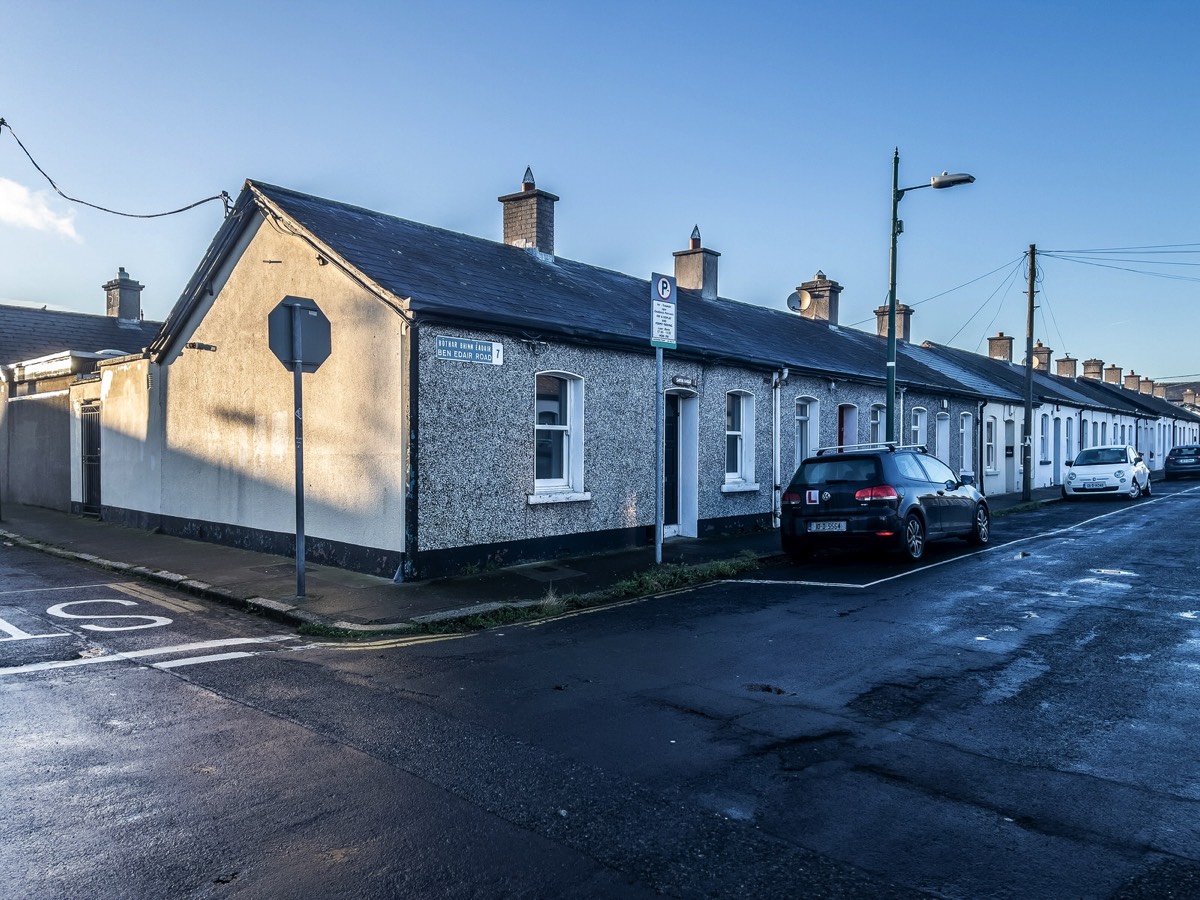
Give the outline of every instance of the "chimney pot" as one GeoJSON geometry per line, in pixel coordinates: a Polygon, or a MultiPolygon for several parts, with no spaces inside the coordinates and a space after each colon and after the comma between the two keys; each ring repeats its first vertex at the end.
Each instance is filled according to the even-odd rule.
{"type": "Polygon", "coordinates": [[[1049,371],[1052,354],[1052,349],[1044,346],[1041,341],[1037,341],[1033,349],[1034,367],[1041,371],[1049,371]]]}
{"type": "Polygon", "coordinates": [[[798,310],[801,316],[818,321],[824,321],[831,325],[838,325],[839,300],[843,287],[837,282],[826,277],[822,271],[818,271],[812,280],[797,286],[797,292],[808,292],[809,302],[798,310]]]}
{"type": "Polygon", "coordinates": [[[536,188],[531,168],[527,167],[519,192],[498,197],[503,207],[503,239],[506,244],[523,248],[532,248],[548,254],[554,254],[554,205],[560,198],[553,194],[536,188]]]}
{"type": "Polygon", "coordinates": [[[993,359],[1000,360],[1012,363],[1013,342],[1014,340],[1012,336],[1006,336],[1001,330],[996,336],[988,338],[989,350],[989,357],[993,359]]]}
{"type": "MultiPolygon", "coordinates": [[[[897,301],[896,312],[896,337],[898,341],[907,342],[911,341],[911,321],[913,310],[909,305],[897,301]]],[[[888,328],[889,306],[885,304],[875,309],[875,313],[877,320],[877,332],[880,337],[887,337],[888,328]]]]}
{"type": "Polygon", "coordinates": [[[140,293],[145,287],[129,277],[124,267],[119,267],[116,277],[103,285],[106,295],[106,315],[115,318],[120,322],[141,322],[142,316],[140,293]]]}
{"type": "Polygon", "coordinates": [[[721,253],[702,247],[698,224],[693,230],[689,239],[689,249],[674,252],[676,281],[679,288],[699,291],[703,299],[714,300],[718,298],[718,259],[721,253]]]}

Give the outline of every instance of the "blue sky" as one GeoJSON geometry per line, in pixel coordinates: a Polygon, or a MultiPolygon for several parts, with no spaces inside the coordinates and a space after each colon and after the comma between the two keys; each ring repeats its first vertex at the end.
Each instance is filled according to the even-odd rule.
{"type": "MultiPolygon", "coordinates": [[[[892,151],[901,152],[901,187],[919,184],[944,170],[974,173],[975,185],[905,196],[898,262],[899,300],[915,306],[913,337],[986,352],[988,334],[1025,335],[1025,252],[1032,243],[1043,253],[1036,336],[1059,355],[1097,358],[1157,379],[1200,373],[1196,334],[1200,262],[1197,78],[1193,58],[1200,4],[1171,0],[1132,2],[607,2],[169,3],[0,0],[6,47],[0,57],[0,112],[45,171],[71,196],[130,213],[162,212],[259,179],[454,230],[500,239],[500,195],[515,191],[528,164],[542,187],[558,195],[556,249],[563,256],[644,277],[668,270],[698,223],[706,246],[720,251],[720,291],[729,298],[775,307],[819,269],[843,285],[841,322],[872,329],[874,308],[886,301],[892,151]],[[1091,266],[1052,257],[1047,251],[1171,247],[1096,255],[1091,266]]],[[[165,318],[221,222],[219,202],[159,220],[118,218],[56,196],[6,130],[0,133],[0,298],[92,312],[103,311],[103,285],[122,265],[143,284],[147,318],[165,318]]]]}

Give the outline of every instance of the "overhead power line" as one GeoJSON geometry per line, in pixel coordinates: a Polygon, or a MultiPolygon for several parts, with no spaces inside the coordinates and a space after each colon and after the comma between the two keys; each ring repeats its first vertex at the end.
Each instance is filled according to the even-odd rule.
{"type": "Polygon", "coordinates": [[[0,118],[0,133],[6,128],[34,167],[46,180],[58,195],[69,201],[103,212],[124,217],[149,219],[169,216],[184,212],[209,202],[218,200],[222,202],[227,217],[230,211],[232,201],[229,194],[224,191],[177,209],[159,213],[141,214],[118,211],[70,196],[60,189],[53,179],[45,172],[19,138],[5,119],[0,118]]]}
{"type": "MultiPolygon", "coordinates": [[[[1093,258],[1080,258],[1057,253],[1047,252],[1038,255],[1064,261],[1144,275],[1172,280],[1178,280],[1194,282],[1200,282],[1200,276],[1195,276],[1164,272],[1158,272],[1107,263],[1093,258]]],[[[1162,265],[1162,263],[1144,260],[1139,262],[1144,265],[1162,265]]],[[[1179,263],[1172,263],[1173,266],[1179,263]]]]}

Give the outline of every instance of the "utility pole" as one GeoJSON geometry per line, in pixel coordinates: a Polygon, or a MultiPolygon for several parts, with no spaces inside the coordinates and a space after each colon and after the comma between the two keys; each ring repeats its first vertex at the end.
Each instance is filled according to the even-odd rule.
{"type": "Polygon", "coordinates": [[[1032,437],[1033,415],[1033,358],[1035,295],[1036,245],[1030,244],[1029,251],[1027,324],[1025,367],[1025,398],[1023,453],[1023,477],[1022,500],[1026,502],[1032,500],[1033,460],[1032,437]]]}

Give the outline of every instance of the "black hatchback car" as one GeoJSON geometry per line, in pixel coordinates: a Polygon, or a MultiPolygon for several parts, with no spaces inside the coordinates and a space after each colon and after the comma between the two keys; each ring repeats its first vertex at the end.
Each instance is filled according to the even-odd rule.
{"type": "Polygon", "coordinates": [[[1168,453],[1164,463],[1164,479],[1171,480],[1181,477],[1200,477],[1200,445],[1191,444],[1173,447],[1168,453]]]}
{"type": "Polygon", "coordinates": [[[912,562],[922,558],[927,541],[944,538],[962,538],[981,546],[989,542],[990,514],[986,500],[973,485],[964,482],[948,466],[921,447],[890,444],[873,444],[839,448],[823,448],[801,464],[782,496],[781,538],[783,551],[794,559],[801,559],[822,548],[849,548],[873,545],[898,552],[912,562]]]}

